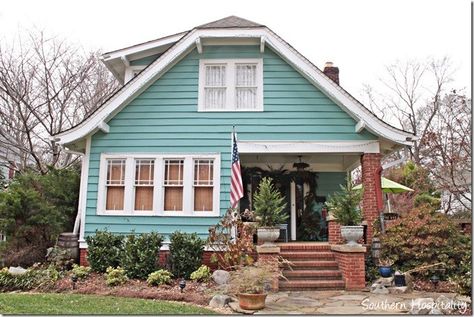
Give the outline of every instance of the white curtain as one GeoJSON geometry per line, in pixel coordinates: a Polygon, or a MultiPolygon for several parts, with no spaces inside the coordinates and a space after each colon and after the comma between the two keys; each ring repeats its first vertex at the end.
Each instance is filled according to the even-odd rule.
{"type": "Polygon", "coordinates": [[[204,103],[206,109],[224,109],[226,102],[226,65],[206,65],[205,90],[204,103]]]}
{"type": "Polygon", "coordinates": [[[236,67],[236,109],[255,109],[256,107],[257,84],[256,79],[256,65],[246,64],[237,64],[236,67]]]}

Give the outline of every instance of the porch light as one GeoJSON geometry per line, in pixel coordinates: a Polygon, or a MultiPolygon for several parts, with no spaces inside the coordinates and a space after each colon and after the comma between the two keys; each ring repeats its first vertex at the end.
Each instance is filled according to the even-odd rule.
{"type": "Polygon", "coordinates": [[[299,158],[299,162],[295,162],[293,165],[294,169],[295,167],[298,172],[304,171],[304,169],[309,167],[309,164],[306,163],[301,161],[302,156],[300,155],[297,157],[299,158]]]}

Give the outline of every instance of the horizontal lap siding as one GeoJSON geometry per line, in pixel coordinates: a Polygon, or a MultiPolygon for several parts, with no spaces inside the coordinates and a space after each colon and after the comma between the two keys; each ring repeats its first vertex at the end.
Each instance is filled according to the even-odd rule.
{"type": "MultiPolygon", "coordinates": [[[[284,61],[268,48],[261,54],[257,46],[220,47],[207,45],[201,55],[194,50],[134,100],[109,122],[110,130],[108,134],[97,132],[92,139],[88,185],[86,226],[86,235],[107,227],[110,231],[120,233],[157,231],[163,234],[168,234],[178,229],[187,232],[197,232],[203,238],[207,237],[208,227],[217,223],[218,218],[212,217],[199,218],[138,216],[96,216],[100,152],[126,152],[181,153],[192,152],[221,153],[221,194],[220,199],[221,215],[229,205],[230,151],[230,132],[235,124],[240,140],[283,140],[287,141],[300,140],[365,140],[376,139],[366,131],[360,134],[354,132],[355,121],[284,61]],[[197,112],[199,58],[263,58],[264,62],[264,112],[197,112]]],[[[330,176],[320,180],[322,190],[331,181],[330,176]]],[[[331,192],[338,189],[331,185],[331,192]]],[[[144,60],[139,62],[145,64],[150,60],[144,60]]],[[[337,181],[343,182],[337,174],[337,181]]]]}

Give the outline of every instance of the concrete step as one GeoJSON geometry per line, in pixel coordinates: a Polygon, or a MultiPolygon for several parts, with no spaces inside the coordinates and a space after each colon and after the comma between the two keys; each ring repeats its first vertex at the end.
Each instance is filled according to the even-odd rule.
{"type": "Polygon", "coordinates": [[[338,265],[336,261],[332,260],[293,260],[295,261],[291,261],[291,268],[294,270],[338,270],[338,265]]]}
{"type": "Polygon", "coordinates": [[[295,260],[334,260],[334,254],[331,252],[327,252],[321,251],[317,252],[311,251],[307,252],[295,251],[286,251],[280,253],[280,256],[290,261],[295,260]]]}
{"type": "Polygon", "coordinates": [[[292,280],[288,281],[279,281],[279,289],[283,291],[286,290],[300,290],[298,291],[307,290],[333,290],[344,289],[345,286],[343,280],[305,280],[307,281],[301,280],[292,280]]]}
{"type": "Polygon", "coordinates": [[[338,270],[284,270],[282,273],[284,277],[285,277],[289,280],[342,280],[342,273],[338,270]]]}

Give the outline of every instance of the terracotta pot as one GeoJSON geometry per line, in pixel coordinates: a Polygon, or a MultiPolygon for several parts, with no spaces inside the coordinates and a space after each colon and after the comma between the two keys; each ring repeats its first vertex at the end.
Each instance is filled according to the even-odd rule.
{"type": "Polygon", "coordinates": [[[355,246],[360,245],[356,242],[363,237],[363,226],[341,226],[341,236],[347,241],[347,245],[355,246]]]}
{"type": "Polygon", "coordinates": [[[263,242],[263,246],[274,246],[273,242],[277,240],[280,234],[280,230],[277,226],[276,228],[258,228],[257,230],[257,234],[259,241],[263,242]]]}
{"type": "Polygon", "coordinates": [[[238,294],[239,300],[239,305],[242,309],[251,310],[256,310],[263,309],[265,306],[265,302],[267,295],[268,294],[248,294],[240,293],[238,294]]]}

